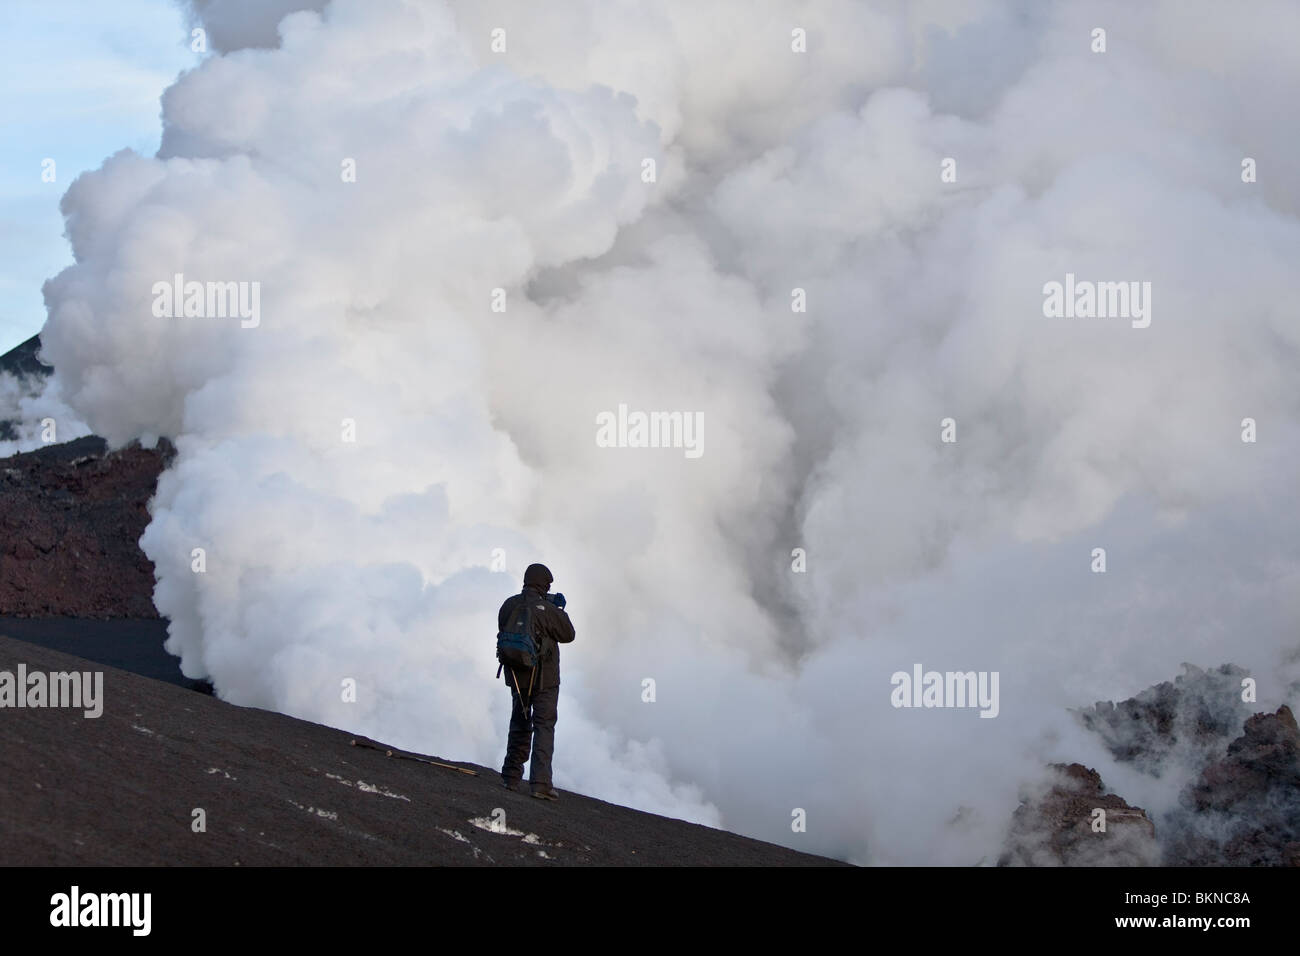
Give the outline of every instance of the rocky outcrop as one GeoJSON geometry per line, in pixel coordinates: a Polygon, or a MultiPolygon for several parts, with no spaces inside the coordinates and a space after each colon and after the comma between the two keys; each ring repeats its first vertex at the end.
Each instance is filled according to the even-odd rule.
{"type": "Polygon", "coordinates": [[[150,519],[147,507],[159,475],[175,451],[164,440],[153,450],[135,445],[109,452],[103,439],[91,436],[0,460],[0,615],[31,616],[60,615],[95,618],[157,618],[152,599],[154,568],[137,543],[150,519]]]}
{"type": "Polygon", "coordinates": [[[1300,865],[1300,729],[1290,708],[1284,705],[1274,714],[1257,714],[1246,721],[1243,733],[1228,746],[1225,756],[1211,763],[1181,795],[1179,811],[1171,817],[1174,835],[1165,860],[1171,865],[1227,865],[1231,866],[1300,865]]]}
{"type": "Polygon", "coordinates": [[[1153,823],[1142,808],[1129,805],[1121,796],[1107,792],[1097,771],[1077,764],[1050,764],[1047,779],[1024,793],[1014,816],[999,866],[1142,866],[1158,864],[1160,855],[1153,823]]]}
{"type": "Polygon", "coordinates": [[[1076,713],[1084,727],[1098,734],[1115,759],[1179,789],[1169,793],[1173,808],[1151,816],[1114,793],[1105,793],[1099,774],[1078,764],[1052,765],[1048,781],[1025,794],[1013,818],[1000,863],[1004,865],[1126,865],[1145,864],[1217,866],[1300,865],[1300,730],[1289,707],[1283,706],[1275,713],[1252,714],[1241,696],[1246,671],[1229,663],[1207,671],[1184,663],[1185,674],[1118,703],[1104,702],[1076,713]],[[1092,813],[1105,810],[1108,840],[1092,828],[1092,813]]]}
{"type": "Polygon", "coordinates": [[[1084,727],[1098,734],[1118,761],[1132,763],[1150,775],[1160,777],[1170,762],[1200,766],[1222,753],[1228,742],[1239,733],[1251,710],[1242,700],[1242,679],[1248,676],[1247,671],[1230,664],[1207,670],[1183,663],[1184,673],[1172,682],[1163,682],[1119,703],[1103,701],[1086,710],[1076,712],[1084,727]]]}

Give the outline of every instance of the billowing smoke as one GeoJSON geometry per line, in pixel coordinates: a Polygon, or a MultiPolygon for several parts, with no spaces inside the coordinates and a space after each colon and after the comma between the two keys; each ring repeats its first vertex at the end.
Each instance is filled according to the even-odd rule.
{"type": "Polygon", "coordinates": [[[113,443],[172,437],[179,457],[162,479],[142,547],[158,568],[155,597],[186,675],[210,677],[221,697],[363,732],[413,749],[500,765],[509,700],[494,674],[495,611],[531,560],[546,561],[569,600],[579,639],[564,655],[556,785],[864,863],[992,863],[1022,783],[1052,760],[1082,761],[1112,780],[1113,757],[1066,712],[1170,678],[1182,662],[1238,665],[1258,680],[1261,709],[1287,698],[1281,655],[1298,643],[1300,430],[1294,264],[1300,260],[1299,127],[1285,120],[1300,94],[1294,4],[710,2],[548,4],[366,0],[271,5],[195,0],[193,14],[216,50],[165,92],[160,155],[120,152],[70,186],[63,205],[77,263],[48,283],[44,345],[70,409],[113,443]],[[914,667],[1000,674],[997,710],[893,707],[891,675],[914,667]],[[601,447],[596,417],[620,408],[698,416],[700,449],[601,447]],[[1045,318],[1044,285],[1077,281],[1149,284],[1144,316],[1045,318]],[[243,284],[248,318],[155,314],[173,278],[243,284]]]}
{"type": "Polygon", "coordinates": [[[0,370],[0,457],[31,451],[51,443],[68,441],[90,434],[90,430],[61,398],[61,382],[56,378],[0,370]]]}

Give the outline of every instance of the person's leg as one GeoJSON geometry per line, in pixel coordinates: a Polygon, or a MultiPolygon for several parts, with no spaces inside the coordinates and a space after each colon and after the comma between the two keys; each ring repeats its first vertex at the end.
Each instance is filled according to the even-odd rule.
{"type": "Polygon", "coordinates": [[[548,687],[534,695],[532,712],[533,735],[532,759],[530,770],[530,784],[535,788],[550,788],[552,784],[552,760],[554,744],[554,731],[557,718],[558,695],[559,689],[558,685],[548,687]]]}
{"type": "Polygon", "coordinates": [[[522,780],[525,766],[529,759],[532,733],[531,723],[516,689],[512,686],[510,690],[512,697],[512,713],[509,728],[506,757],[500,773],[507,783],[522,780]]]}

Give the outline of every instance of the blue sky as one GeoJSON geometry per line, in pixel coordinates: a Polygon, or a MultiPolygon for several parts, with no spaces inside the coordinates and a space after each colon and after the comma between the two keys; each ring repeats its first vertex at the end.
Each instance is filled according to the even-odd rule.
{"type": "Polygon", "coordinates": [[[160,134],[159,97],[180,71],[196,64],[200,55],[190,52],[188,31],[180,8],[171,0],[0,0],[0,199],[0,354],[39,331],[45,319],[41,284],[72,261],[57,203],[74,178],[125,146],[150,155],[157,150],[160,134]],[[42,162],[46,157],[56,160],[56,182],[42,182],[42,162]]]}

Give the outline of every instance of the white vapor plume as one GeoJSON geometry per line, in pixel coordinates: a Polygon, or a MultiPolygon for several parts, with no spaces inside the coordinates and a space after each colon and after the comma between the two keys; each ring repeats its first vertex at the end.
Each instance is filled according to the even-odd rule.
{"type": "Polygon", "coordinates": [[[186,675],[211,678],[220,697],[362,732],[410,748],[499,766],[510,704],[493,659],[496,610],[531,561],[545,561],[569,599],[578,641],[565,649],[555,762],[557,786],[862,863],[993,863],[1022,783],[1052,760],[1085,760],[1107,778],[1111,758],[1065,711],[1171,679],[1181,662],[1238,664],[1260,680],[1260,709],[1288,699],[1280,662],[1298,644],[1300,401],[1294,266],[1300,259],[1299,128],[1284,120],[1300,92],[1300,64],[1288,48],[1300,22],[1293,3],[747,2],[333,0],[329,3],[192,1],[215,49],[164,93],[160,155],[120,152],[70,186],[63,205],[76,263],[47,283],[43,353],[71,410],[112,444],[172,438],[179,454],[161,479],[142,547],[157,568],[155,600],[186,675]],[[920,663],[926,670],[999,672],[1000,712],[892,707],[890,676],[920,663]],[[1045,318],[1042,287],[1071,273],[1088,281],[1151,283],[1149,327],[1116,318],[1045,318]],[[596,416],[619,407],[701,413],[705,452],[598,446],[596,416]],[[155,316],[153,287],[179,274],[198,281],[260,283],[261,320],[155,316]],[[1241,441],[1242,419],[1257,421],[1258,442],[1241,441]],[[1257,161],[1258,182],[1242,182],[1244,157],[1257,161]]]}
{"type": "Polygon", "coordinates": [[[0,440],[0,457],[33,451],[53,442],[64,442],[91,434],[91,430],[62,399],[60,381],[53,377],[48,378],[0,372],[0,434],[6,434],[4,424],[8,425],[8,437],[0,440]]]}

